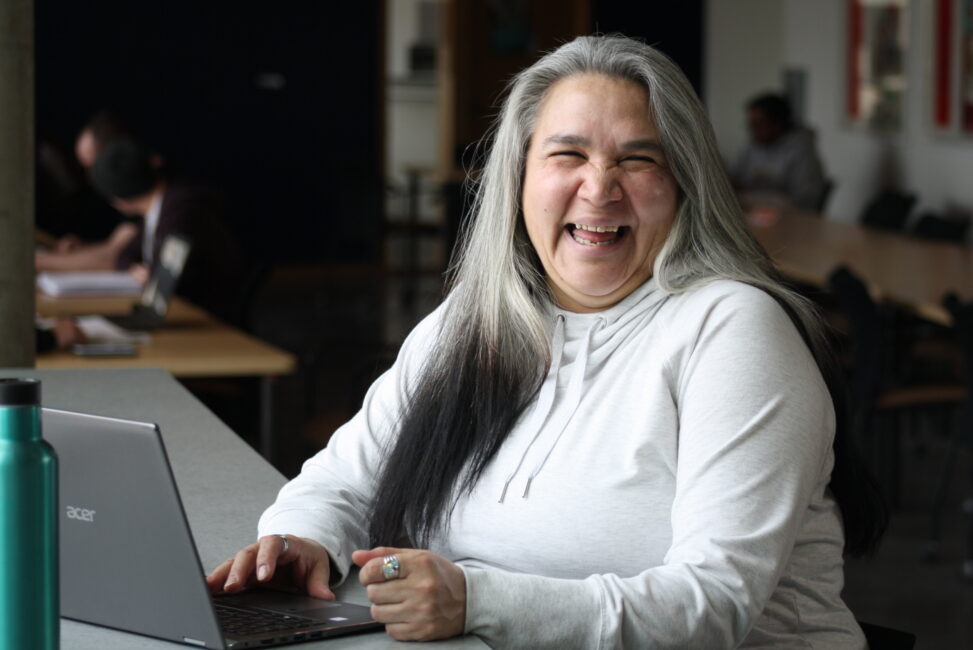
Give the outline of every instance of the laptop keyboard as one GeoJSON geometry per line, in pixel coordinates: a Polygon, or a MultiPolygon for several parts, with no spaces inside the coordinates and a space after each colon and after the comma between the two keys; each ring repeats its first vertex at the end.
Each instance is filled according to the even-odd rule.
{"type": "Polygon", "coordinates": [[[225,634],[232,636],[242,636],[287,630],[297,630],[304,629],[315,623],[312,619],[262,610],[241,609],[220,603],[213,603],[221,627],[225,634]]]}

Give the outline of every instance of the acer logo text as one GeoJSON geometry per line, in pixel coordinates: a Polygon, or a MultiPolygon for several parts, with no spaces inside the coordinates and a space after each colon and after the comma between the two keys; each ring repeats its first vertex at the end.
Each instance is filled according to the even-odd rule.
{"type": "Polygon", "coordinates": [[[95,510],[72,506],[66,506],[66,514],[68,518],[93,523],[96,512],[95,510]]]}

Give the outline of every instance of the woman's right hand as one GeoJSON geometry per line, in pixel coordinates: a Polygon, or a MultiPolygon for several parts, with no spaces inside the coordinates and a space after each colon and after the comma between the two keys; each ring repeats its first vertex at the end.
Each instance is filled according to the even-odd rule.
{"type": "Polygon", "coordinates": [[[205,579],[212,594],[235,593],[256,585],[264,585],[287,588],[296,588],[313,597],[334,601],[335,597],[329,586],[330,572],[330,558],[326,550],[319,544],[309,539],[288,535],[286,546],[282,535],[268,535],[239,551],[236,555],[220,565],[205,579]]]}

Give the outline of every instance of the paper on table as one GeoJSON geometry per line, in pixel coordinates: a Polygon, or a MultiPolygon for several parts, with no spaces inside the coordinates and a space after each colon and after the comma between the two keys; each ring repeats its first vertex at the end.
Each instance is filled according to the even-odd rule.
{"type": "Polygon", "coordinates": [[[93,342],[111,342],[146,343],[151,339],[147,333],[127,330],[98,315],[80,316],[76,319],[78,326],[89,340],[93,342]]]}
{"type": "Polygon", "coordinates": [[[43,272],[37,275],[36,284],[39,290],[53,297],[86,296],[139,296],[142,290],[140,283],[126,271],[74,271],[72,272],[43,272]]]}

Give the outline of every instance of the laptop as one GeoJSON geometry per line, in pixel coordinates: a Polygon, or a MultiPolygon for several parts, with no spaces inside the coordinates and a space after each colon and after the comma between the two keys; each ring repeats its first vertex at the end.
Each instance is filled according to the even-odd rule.
{"type": "Polygon", "coordinates": [[[43,435],[54,447],[59,458],[61,613],[62,617],[205,648],[228,649],[263,647],[372,630],[383,625],[371,619],[369,607],[265,589],[224,596],[210,596],[157,425],[45,408],[42,412],[43,435]]]}
{"type": "Polygon", "coordinates": [[[121,327],[131,330],[152,330],[161,327],[191,251],[191,242],[185,237],[178,235],[168,235],[160,248],[159,256],[154,262],[149,278],[141,294],[140,299],[133,307],[130,314],[106,317],[112,322],[121,327]]]}

